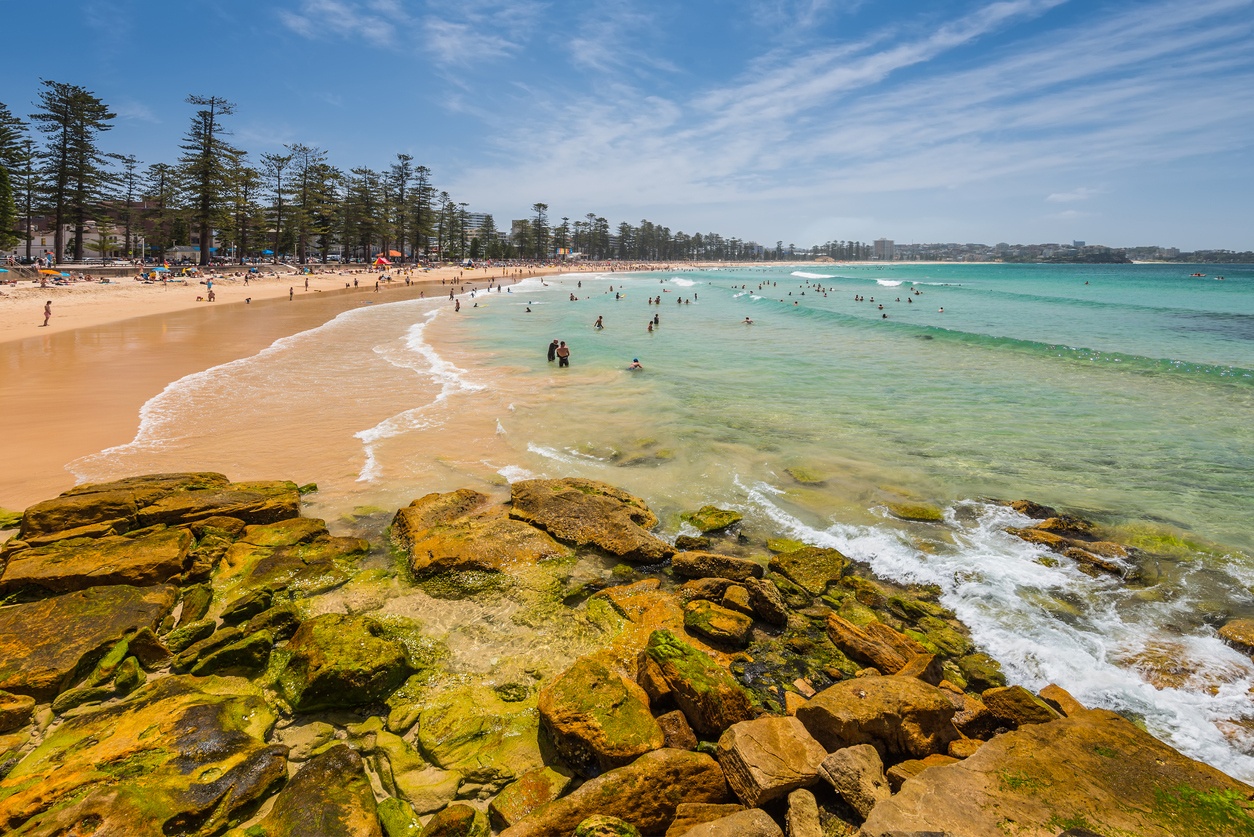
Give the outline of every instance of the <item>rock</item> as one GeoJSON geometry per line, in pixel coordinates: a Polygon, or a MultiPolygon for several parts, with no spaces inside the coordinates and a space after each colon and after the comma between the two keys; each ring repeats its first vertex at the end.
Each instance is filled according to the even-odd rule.
{"type": "Polygon", "coordinates": [[[246,621],[270,608],[273,601],[273,591],[264,588],[247,593],[243,596],[232,601],[225,606],[219,615],[220,621],[225,625],[237,625],[246,621]]]}
{"type": "Polygon", "coordinates": [[[687,837],[784,837],[783,832],[778,825],[766,812],[759,809],[748,809],[705,824],[698,825],[686,832],[687,837]]]}
{"type": "Polygon", "coordinates": [[[303,623],[288,644],[289,657],[278,674],[276,686],[293,711],[305,712],[328,708],[368,705],[381,702],[405,681],[413,670],[402,643],[389,637],[383,625],[374,619],[359,615],[324,614],[303,623]]]}
{"type": "Polygon", "coordinates": [[[696,600],[685,605],[684,624],[687,630],[713,642],[742,648],[748,644],[753,625],[751,618],[714,603],[702,600],[696,600]]]}
{"type": "Polygon", "coordinates": [[[410,566],[416,577],[421,578],[445,572],[480,571],[501,571],[513,566],[531,564],[544,560],[569,556],[571,550],[560,545],[544,532],[526,523],[511,518],[502,506],[485,507],[491,499],[467,488],[447,494],[430,494],[413,501],[410,506],[399,510],[393,520],[392,537],[408,552],[410,566]]]}
{"type": "Polygon", "coordinates": [[[678,749],[693,750],[697,747],[698,741],[695,734],[682,711],[676,710],[657,716],[656,720],[663,733],[665,747],[678,749]]]}
{"type": "Polygon", "coordinates": [[[914,677],[932,685],[939,685],[943,679],[944,675],[943,665],[940,658],[932,654],[915,654],[897,674],[904,677],[914,677]]]}
{"type": "Polygon", "coordinates": [[[594,546],[615,557],[637,563],[651,564],[660,562],[674,554],[674,548],[648,532],[659,522],[642,500],[603,483],[576,478],[557,480],[526,480],[513,483],[510,516],[541,528],[560,541],[577,546],[594,546]]]}
{"type": "Polygon", "coordinates": [[[722,531],[743,520],[743,515],[736,511],[720,509],[711,505],[707,505],[694,512],[681,513],[681,518],[692,525],[704,534],[722,531]]]}
{"type": "Polygon", "coordinates": [[[550,767],[543,767],[524,774],[503,789],[489,804],[489,816],[492,825],[500,831],[518,822],[540,806],[558,799],[571,785],[573,778],[570,773],[550,767]]]}
{"type": "Polygon", "coordinates": [[[195,644],[203,641],[213,635],[216,630],[216,621],[211,619],[206,619],[182,625],[165,636],[164,644],[173,654],[179,654],[195,644]]]}
{"type": "Polygon", "coordinates": [[[875,668],[883,673],[894,674],[902,670],[914,657],[927,653],[925,648],[917,642],[879,622],[871,622],[863,629],[836,614],[832,613],[827,616],[827,631],[832,643],[852,660],[875,668]]]}
{"type": "Polygon", "coordinates": [[[803,485],[814,486],[821,486],[826,484],[826,480],[818,473],[802,467],[792,467],[784,469],[785,473],[797,482],[803,485]]]}
{"type": "Polygon", "coordinates": [[[969,738],[985,740],[1009,728],[998,718],[977,698],[964,694],[959,699],[962,703],[962,708],[957,712],[952,720],[952,724],[961,735],[969,738]]]}
{"type": "Polygon", "coordinates": [[[957,735],[951,722],[956,710],[946,693],[917,679],[897,676],[882,676],[840,682],[819,693],[797,712],[797,717],[820,744],[830,752],[853,745],[871,743],[885,756],[922,758],[933,753],[942,753],[957,735]]]}
{"type": "Polygon", "coordinates": [[[1237,618],[1229,621],[1219,629],[1218,634],[1225,642],[1246,654],[1254,654],[1254,619],[1248,618],[1237,618]]]}
{"type": "Polygon", "coordinates": [[[486,815],[482,812],[468,805],[459,803],[450,805],[438,813],[427,822],[421,837],[489,837],[490,831],[486,815]]]}
{"type": "Polygon", "coordinates": [[[1080,712],[1085,711],[1086,707],[1060,686],[1050,683],[1039,692],[1039,697],[1054,709],[1064,715],[1070,715],[1080,712]]]}
{"type": "Polygon", "coordinates": [[[717,763],[707,755],[671,749],[662,749],[647,753],[628,765],[605,773],[589,781],[568,795],[538,808],[521,821],[501,832],[500,837],[568,837],[581,821],[595,813],[618,817],[633,824],[644,834],[662,834],[671,822],[679,803],[724,803],[730,801],[731,793],[717,763]]]}
{"type": "Polygon", "coordinates": [[[316,752],[335,739],[336,728],[327,723],[315,721],[305,724],[291,726],[275,731],[275,740],[289,748],[288,759],[294,762],[302,762],[307,760],[316,752]]]}
{"type": "Polygon", "coordinates": [[[886,779],[881,758],[875,747],[870,744],[861,744],[838,750],[826,757],[820,766],[820,775],[833,787],[836,793],[864,820],[877,804],[889,798],[892,792],[886,779]]]}
{"type": "Polygon", "coordinates": [[[976,752],[984,744],[983,740],[966,738],[961,738],[951,742],[948,748],[948,755],[956,759],[963,759],[968,758],[976,752]]]}
{"type": "Polygon", "coordinates": [[[423,827],[418,817],[411,806],[405,801],[392,797],[388,797],[377,804],[377,811],[382,830],[385,837],[422,837],[423,827]]]}
{"type": "Polygon", "coordinates": [[[1054,516],[1035,524],[1032,528],[1045,532],[1050,532],[1071,539],[1090,540],[1094,538],[1095,527],[1091,522],[1071,516],[1054,516]]]}
{"type": "Polygon", "coordinates": [[[887,502],[886,506],[891,514],[900,519],[909,521],[924,522],[943,522],[944,518],[943,511],[938,507],[931,504],[919,502],[887,502]]]}
{"type": "Polygon", "coordinates": [[[228,645],[235,643],[244,638],[242,630],[237,627],[225,627],[210,636],[189,646],[177,655],[172,664],[172,669],[179,673],[188,673],[198,659],[228,645]]]}
{"type": "Polygon", "coordinates": [[[372,750],[376,772],[385,791],[404,800],[420,815],[442,809],[453,801],[462,783],[462,774],[431,765],[404,740],[372,723],[378,716],[374,716],[361,726],[369,726],[371,730],[360,729],[360,743],[348,742],[363,752],[372,750]]]}
{"type": "Polygon", "coordinates": [[[645,692],[653,709],[663,706],[673,699],[674,693],[658,663],[644,651],[640,651],[637,655],[637,683],[645,692]]]}
{"type": "Polygon", "coordinates": [[[284,604],[273,607],[254,616],[247,622],[243,628],[244,633],[249,634],[266,631],[272,634],[276,642],[289,640],[300,627],[301,622],[296,609],[290,605],[284,604]]]}
{"type": "Polygon", "coordinates": [[[206,584],[183,588],[180,599],[182,606],[177,627],[181,627],[205,618],[213,599],[213,590],[211,586],[206,584]]]}
{"type": "Polygon", "coordinates": [[[136,657],[132,656],[126,658],[118,669],[114,681],[115,687],[119,694],[126,695],[134,691],[146,682],[146,676],[140,666],[136,657]]]}
{"type": "Polygon", "coordinates": [[[133,635],[128,640],[129,651],[137,658],[140,663],[149,668],[161,664],[170,658],[171,652],[149,627],[142,627],[133,635]]]}
{"type": "Polygon", "coordinates": [[[1006,822],[1014,822],[1015,833],[1029,837],[1054,837],[1069,826],[1112,834],[1135,834],[1139,837],[1166,837],[1183,834],[1254,834],[1254,820],[1243,806],[1254,789],[1208,766],[1185,757],[1110,711],[1088,710],[1050,723],[1029,725],[996,737],[962,762],[928,770],[907,782],[895,797],[877,806],[862,828],[867,837],[878,837],[919,830],[944,831],[969,837],[1004,837],[1006,822]]]}
{"type": "Polygon", "coordinates": [[[1005,679],[998,662],[986,654],[982,653],[975,653],[964,656],[957,660],[957,664],[969,687],[980,692],[992,688],[1005,685],[1005,679]]]}
{"type": "Polygon", "coordinates": [[[591,777],[628,763],[643,753],[663,747],[665,736],[650,712],[646,696],[638,686],[629,683],[597,661],[586,657],[580,659],[540,692],[538,705],[541,721],[562,760],[582,775],[591,777]]]}
{"type": "Polygon", "coordinates": [[[812,595],[821,595],[829,584],[839,580],[849,565],[849,560],[837,550],[815,547],[804,547],[800,549],[775,555],[770,558],[769,569],[784,576],[812,595]]]}
{"type": "Polygon", "coordinates": [[[307,595],[333,588],[347,581],[356,569],[355,560],[368,554],[371,545],[365,539],[329,536],[322,520],[300,518],[267,525],[249,526],[242,538],[227,549],[213,580],[218,590],[236,593],[263,587],[276,591],[283,590],[295,591],[307,595]]]}
{"type": "Polygon", "coordinates": [[[658,666],[664,679],[672,689],[676,703],[698,735],[716,737],[733,724],[753,717],[749,695],[725,669],[721,668],[705,654],[680,640],[671,631],[659,630],[651,635],[645,652],[658,666]]]}
{"type": "Polygon", "coordinates": [[[697,825],[721,819],[731,814],[745,810],[743,805],[732,803],[721,804],[709,803],[681,803],[677,806],[674,819],[666,832],[666,837],[680,837],[697,825]]]}
{"type": "Polygon", "coordinates": [[[672,568],[676,575],[690,579],[717,578],[741,581],[750,578],[761,579],[765,572],[763,565],[750,559],[723,555],[711,552],[694,551],[676,553],[672,559],[672,568]]]}
{"type": "Polygon", "coordinates": [[[12,554],[0,580],[0,594],[35,589],[45,594],[70,592],[98,586],[119,584],[145,586],[168,581],[183,573],[192,540],[191,533],[184,529],[162,529],[134,538],[116,536],[62,540],[46,546],[21,550],[12,554]]]}
{"type": "Polygon", "coordinates": [[[788,619],[788,609],[777,587],[768,580],[746,579],[742,583],[749,595],[749,604],[753,612],[757,617],[770,624],[780,627],[787,625],[788,619]]]}
{"type": "Polygon", "coordinates": [[[712,543],[712,539],[704,536],[694,537],[695,536],[678,535],[675,540],[675,548],[680,551],[693,550],[708,550],[712,543]]]}
{"type": "Polygon", "coordinates": [[[753,611],[750,604],[749,593],[745,587],[738,584],[734,584],[727,587],[722,598],[721,605],[728,609],[747,616],[752,617],[753,611]]]}
{"type": "MultiPolygon", "coordinates": [[[[352,749],[342,744],[337,744],[306,762],[276,796],[272,808],[259,824],[260,833],[270,837],[382,837],[375,799],[360,756],[352,749]]],[[[244,837],[248,833],[241,829],[231,833],[228,837],[244,837]]]]}
{"type": "Polygon", "coordinates": [[[40,747],[18,763],[0,783],[0,833],[81,835],[83,823],[93,826],[93,833],[161,837],[172,834],[211,834],[223,830],[237,813],[259,802],[274,784],[286,777],[286,748],[264,743],[275,718],[256,688],[243,680],[171,676],[152,682],[124,701],[97,710],[75,714],[49,732],[40,747]]]}
{"type": "Polygon", "coordinates": [[[765,803],[785,797],[793,790],[812,784],[818,777],[819,767],[827,753],[795,717],[764,717],[735,724],[720,737],[718,744],[718,759],[728,783],[739,798],[749,807],[758,807],[765,803]]]}
{"type": "Polygon", "coordinates": [[[639,830],[634,826],[620,818],[594,815],[581,822],[571,837],[641,837],[639,830]]]}
{"type": "Polygon", "coordinates": [[[84,674],[122,637],[143,627],[155,628],[174,605],[176,589],[168,586],[137,588],[125,584],[82,590],[37,602],[0,608],[0,689],[33,697],[40,701],[49,700],[84,674]]]}
{"type": "Polygon", "coordinates": [[[36,701],[32,697],[25,695],[16,695],[0,690],[0,734],[9,733],[22,728],[28,724],[36,706],[36,701]]]}
{"type": "Polygon", "coordinates": [[[540,725],[534,697],[522,702],[504,702],[487,687],[463,686],[444,693],[439,699],[428,701],[419,717],[416,741],[425,757],[440,768],[460,774],[468,783],[480,786],[487,792],[495,793],[522,775],[545,766],[539,742],[540,725]]]}
{"type": "Polygon", "coordinates": [[[786,832],[789,837],[824,837],[816,799],[810,791],[803,789],[798,789],[788,795],[788,808],[786,816],[786,832]]]}
{"type": "Polygon", "coordinates": [[[53,700],[51,707],[54,714],[63,715],[74,709],[84,705],[103,702],[116,696],[116,690],[111,685],[107,686],[85,686],[64,691],[53,700]]]}
{"type": "Polygon", "coordinates": [[[1005,504],[1021,514],[1033,519],[1042,520],[1053,517],[1057,517],[1058,513],[1053,508],[1027,500],[1016,500],[1005,504]]]}
{"type": "Polygon", "coordinates": [[[203,676],[211,674],[230,675],[249,677],[265,670],[274,642],[274,636],[269,631],[261,631],[246,636],[236,642],[226,645],[200,657],[189,669],[190,673],[197,676],[203,676]]]}
{"type": "Polygon", "coordinates": [[[913,759],[900,762],[888,770],[885,775],[890,787],[895,792],[899,792],[905,782],[917,776],[927,769],[933,767],[956,763],[958,759],[942,754],[933,754],[924,759],[913,759]]]}
{"type": "Polygon", "coordinates": [[[0,531],[12,529],[19,527],[21,522],[22,513],[0,508],[0,531]]]}
{"type": "Polygon", "coordinates": [[[1061,714],[1023,687],[1015,686],[994,688],[984,691],[981,696],[983,702],[990,712],[1009,727],[1014,728],[1027,724],[1036,724],[1047,723],[1060,717],[1061,714]]]}

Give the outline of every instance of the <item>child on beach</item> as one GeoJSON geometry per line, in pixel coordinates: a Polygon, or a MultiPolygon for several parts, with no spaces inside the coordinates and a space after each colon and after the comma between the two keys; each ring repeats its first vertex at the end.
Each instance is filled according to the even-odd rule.
{"type": "Polygon", "coordinates": [[[51,310],[52,301],[48,300],[45,305],[43,313],[44,317],[44,321],[41,327],[48,327],[50,318],[52,315],[52,308],[51,310]]]}

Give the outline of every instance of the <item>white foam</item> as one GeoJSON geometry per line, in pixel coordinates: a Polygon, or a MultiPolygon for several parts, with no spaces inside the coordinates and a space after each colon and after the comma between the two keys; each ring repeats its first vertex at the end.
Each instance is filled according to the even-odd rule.
{"type": "Polygon", "coordinates": [[[878,285],[886,287],[896,287],[903,284],[903,280],[897,280],[877,279],[876,281],[878,285]]]}
{"type": "Polygon", "coordinates": [[[810,279],[828,279],[839,278],[833,275],[817,274],[799,271],[795,271],[790,274],[795,277],[810,279]]]}
{"type": "Polygon", "coordinates": [[[672,277],[669,281],[674,284],[681,287],[691,287],[698,284],[694,281],[678,277],[672,277]]]}
{"type": "Polygon", "coordinates": [[[785,534],[807,543],[832,548],[870,565],[878,574],[901,583],[937,584],[943,591],[941,600],[969,627],[977,644],[1001,663],[1010,681],[1036,690],[1053,681],[1087,705],[1108,708],[1144,719],[1149,731],[1184,753],[1247,781],[1254,777],[1254,758],[1227,740],[1219,726],[1229,721],[1254,718],[1248,690],[1254,685],[1254,664],[1207,632],[1178,637],[1171,629],[1172,613],[1191,608],[1192,602],[1144,603],[1119,581],[1090,579],[1068,562],[1050,567],[1038,562],[1042,550],[1003,532],[1008,525],[1025,525],[1026,519],[1011,510],[996,506],[972,505],[976,523],[960,523],[951,510],[947,516],[956,547],[937,554],[922,553],[891,525],[810,527],[776,504],[777,488],[763,484],[746,486],[737,481],[753,506],[785,534]],[[1186,660],[1187,678],[1176,688],[1155,689],[1136,669],[1130,658],[1166,647],[1169,660],[1186,660]]]}
{"type": "Polygon", "coordinates": [[[535,478],[533,473],[519,466],[509,465],[496,470],[498,474],[511,484],[520,481],[535,478]]]}

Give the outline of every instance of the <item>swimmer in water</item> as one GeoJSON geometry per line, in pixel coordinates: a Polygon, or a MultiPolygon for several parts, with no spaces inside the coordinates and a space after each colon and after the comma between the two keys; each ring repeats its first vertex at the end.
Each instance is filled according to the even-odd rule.
{"type": "Polygon", "coordinates": [[[638,358],[634,358],[627,368],[632,371],[641,370],[644,368],[639,362],[638,358]]]}
{"type": "Polygon", "coordinates": [[[753,322],[750,317],[746,316],[743,322],[745,324],[753,324],[753,322]]]}

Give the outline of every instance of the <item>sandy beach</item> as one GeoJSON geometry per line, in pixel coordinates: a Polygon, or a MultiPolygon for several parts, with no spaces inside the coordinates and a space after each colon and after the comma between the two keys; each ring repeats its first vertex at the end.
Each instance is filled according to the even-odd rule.
{"type": "MultiPolygon", "coordinates": [[[[214,278],[215,303],[204,301],[208,288],[195,277],[185,283],[145,284],[126,278],[105,284],[83,282],[43,288],[28,281],[0,288],[0,400],[4,407],[0,508],[18,509],[71,488],[76,480],[64,467],[73,460],[131,440],[137,431],[140,408],[167,385],[183,376],[258,352],[276,340],[313,328],[344,312],[362,306],[448,293],[451,281],[467,289],[485,287],[489,281],[507,283],[529,276],[607,270],[603,264],[468,269],[449,266],[428,271],[395,269],[375,292],[380,273],[354,268],[303,276],[295,274],[249,278],[222,276],[214,278]],[[53,300],[53,316],[47,328],[41,326],[45,301],[53,300]]],[[[647,265],[615,265],[616,270],[649,269],[647,265]]]]}

